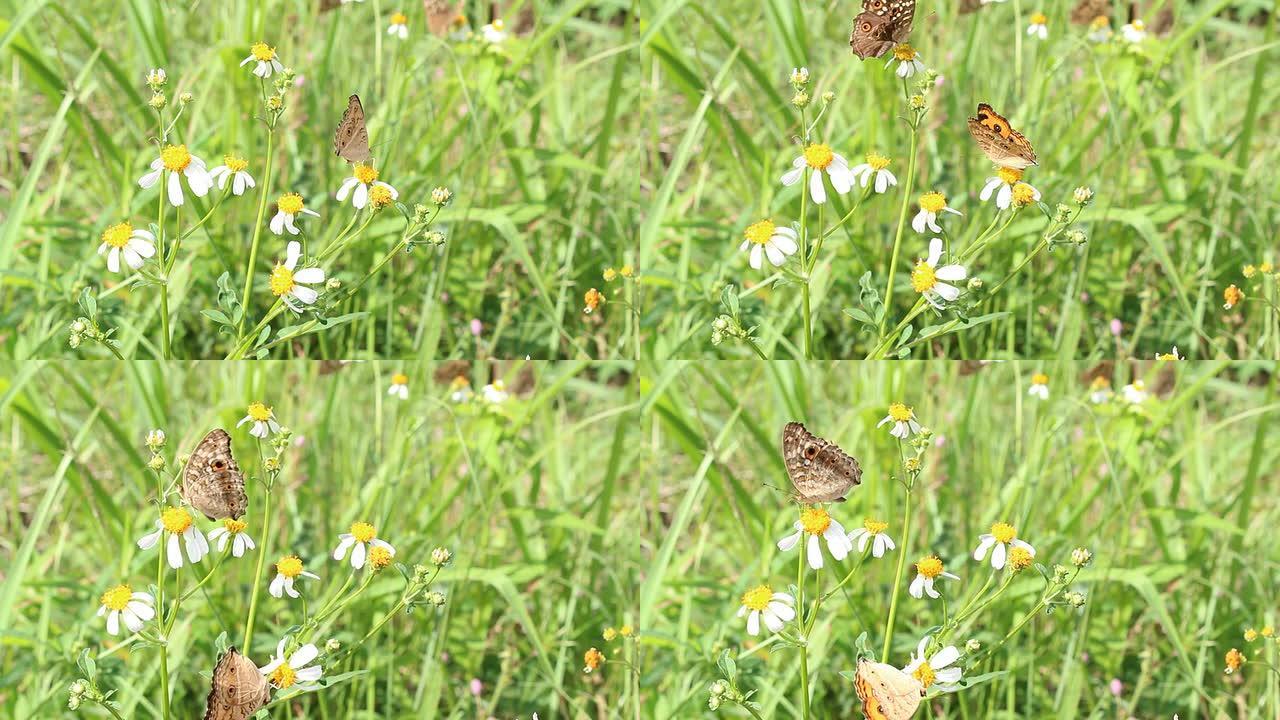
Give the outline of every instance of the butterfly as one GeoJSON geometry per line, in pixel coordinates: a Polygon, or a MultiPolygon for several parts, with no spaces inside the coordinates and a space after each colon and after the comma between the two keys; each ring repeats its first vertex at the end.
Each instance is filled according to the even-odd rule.
{"type": "Polygon", "coordinates": [[[1110,17],[1112,13],[1112,0],[1079,0],[1070,13],[1070,22],[1081,25],[1088,25],[1100,16],[1110,17]]]}
{"type": "Polygon", "coordinates": [[[843,502],[847,493],[860,482],[862,472],[858,461],[835,444],[812,434],[801,423],[791,422],[784,426],[782,437],[782,447],[785,466],[795,490],[793,496],[799,503],[808,504],[823,502],[843,502]]]}
{"type": "Polygon", "coordinates": [[[370,159],[369,140],[364,111],[359,96],[354,94],[349,97],[347,108],[340,123],[335,130],[334,141],[334,150],[336,155],[350,162],[357,163],[364,162],[370,159]]]}
{"type": "Polygon", "coordinates": [[[196,447],[184,469],[180,492],[185,501],[211,519],[238,518],[245,513],[247,502],[243,475],[232,454],[230,437],[224,429],[214,429],[207,434],[196,447]]]}
{"type": "Polygon", "coordinates": [[[863,705],[863,713],[868,720],[907,720],[913,716],[921,703],[923,695],[923,686],[918,679],[890,665],[863,659],[858,662],[855,680],[855,690],[863,705]]]}
{"type": "Polygon", "coordinates": [[[1037,164],[1035,151],[1030,142],[1019,132],[1013,129],[1008,120],[995,111],[989,104],[983,103],[978,105],[977,116],[968,119],[968,127],[971,134],[984,154],[997,165],[1019,170],[1037,164]]]}
{"type": "Polygon", "coordinates": [[[427,22],[430,32],[437,36],[444,36],[450,27],[461,14],[461,3],[453,0],[423,0],[424,8],[427,15],[427,22]]]}
{"type": "Polygon", "coordinates": [[[270,689],[266,679],[251,660],[238,652],[233,646],[219,657],[212,675],[211,688],[207,698],[203,720],[246,720],[270,700],[270,689]]]}
{"type": "Polygon", "coordinates": [[[906,42],[912,30],[916,1],[912,0],[864,0],[861,12],[856,16],[850,39],[850,45],[854,54],[863,59],[882,56],[897,44],[906,42]]]}

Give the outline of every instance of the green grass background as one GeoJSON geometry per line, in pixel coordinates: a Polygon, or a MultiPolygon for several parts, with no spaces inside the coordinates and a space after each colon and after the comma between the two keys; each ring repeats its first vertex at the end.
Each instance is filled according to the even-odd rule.
{"type": "MultiPolygon", "coordinates": [[[[796,513],[778,490],[787,483],[777,446],[781,424],[796,418],[861,459],[864,483],[833,511],[848,527],[879,515],[901,539],[902,493],[890,479],[898,453],[879,420],[890,401],[903,400],[945,441],[927,456],[908,559],[936,550],[963,580],[945,587],[960,598],[984,577],[968,554],[990,523],[1007,518],[1050,564],[1084,544],[1097,556],[1078,585],[1089,594],[1085,612],[1039,616],[983,668],[1009,674],[935,703],[921,718],[1275,717],[1279,686],[1240,637],[1246,628],[1276,623],[1277,523],[1274,367],[1215,362],[1091,368],[1083,364],[837,363],[670,363],[647,366],[565,363],[465,367],[476,388],[495,374],[519,389],[497,417],[454,408],[432,364],[198,363],[29,363],[0,367],[0,468],[5,469],[0,610],[0,717],[62,717],[77,652],[88,647],[131,718],[154,718],[158,684],[154,651],[117,649],[95,613],[100,592],[125,579],[141,585],[154,573],[155,555],[133,546],[152,519],[143,437],[154,426],[169,432],[171,453],[185,451],[211,426],[231,427],[251,400],[264,399],[304,442],[288,452],[269,540],[256,536],[271,562],[287,548],[300,553],[324,581],[303,588],[317,594],[339,580],[338,565],[323,556],[350,522],[370,517],[410,564],[445,544],[457,559],[442,577],[450,601],[442,613],[399,617],[340,669],[368,672],[299,702],[290,717],[395,718],[674,718],[713,717],[705,702],[719,653],[730,650],[768,718],[796,717],[799,691],[793,652],[754,649],[735,613],[741,591],[765,580],[781,586],[795,577],[795,556],[774,549],[796,513]],[[1089,372],[1110,373],[1116,387],[1143,376],[1155,395],[1141,416],[1093,406],[1085,399],[1089,372]],[[588,677],[581,673],[583,651],[594,645],[619,658],[600,632],[625,622],[639,628],[639,677],[614,662],[588,677]],[[1242,675],[1222,676],[1223,653],[1232,646],[1252,653],[1242,675]],[[410,375],[411,402],[394,402],[384,393],[392,372],[410,375]],[[1050,374],[1051,401],[1040,404],[1025,393],[1035,371],[1050,374]],[[473,677],[485,686],[478,698],[468,688],[473,677]]],[[[811,657],[817,718],[856,717],[854,688],[838,674],[854,666],[854,639],[865,630],[879,647],[892,577],[890,562],[872,562],[816,626],[811,657]]],[[[183,718],[198,715],[217,634],[242,632],[253,565],[241,559],[225,565],[207,594],[189,600],[173,634],[174,706],[183,718]]],[[[974,635],[987,644],[999,639],[1034,601],[1039,584],[1030,574],[981,617],[974,635]]],[[[401,581],[390,573],[336,625],[340,640],[358,638],[397,597],[401,581]]],[[[938,608],[904,595],[889,660],[903,665],[921,633],[938,620],[938,608]]],[[[264,595],[251,656],[264,662],[299,607],[264,595]]],[[[252,442],[243,428],[233,433],[242,467],[256,473],[252,442]]],[[[251,533],[261,524],[261,491],[254,485],[248,515],[251,533]]]]}

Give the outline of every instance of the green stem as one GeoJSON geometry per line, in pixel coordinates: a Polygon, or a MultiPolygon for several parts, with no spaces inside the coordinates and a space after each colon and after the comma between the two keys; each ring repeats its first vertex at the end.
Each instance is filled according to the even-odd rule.
{"type": "Polygon", "coordinates": [[[268,191],[270,187],[273,165],[274,143],[274,128],[269,126],[265,173],[252,237],[249,257],[245,272],[245,277],[241,303],[241,316],[237,328],[238,340],[243,329],[244,322],[248,315],[253,281],[262,229],[266,211],[268,191]]]}
{"type": "MultiPolygon", "coordinates": [[[[806,266],[808,254],[807,210],[810,176],[811,170],[806,168],[802,176],[801,203],[800,254],[802,271],[806,266]]],[[[803,352],[806,359],[812,359],[811,342],[811,325],[809,275],[806,273],[803,279],[802,288],[802,309],[804,330],[803,341],[803,352]]]]}
{"type": "Polygon", "coordinates": [[[913,125],[912,130],[906,180],[889,268],[886,286],[884,305],[885,311],[882,317],[879,331],[882,336],[885,330],[888,315],[892,307],[892,298],[894,286],[894,278],[900,252],[901,241],[911,200],[914,179],[918,138],[918,130],[913,125]]]}
{"type": "Polygon", "coordinates": [[[271,488],[267,486],[264,493],[263,510],[263,525],[261,545],[255,567],[254,580],[250,598],[250,606],[246,623],[243,643],[240,650],[246,655],[250,654],[250,643],[256,615],[259,593],[265,560],[270,543],[271,505],[270,501],[271,493],[271,488]]]}
{"type": "MultiPolygon", "coordinates": [[[[809,720],[810,716],[809,703],[809,682],[807,658],[807,647],[808,639],[807,635],[801,639],[799,647],[800,674],[802,697],[802,720],[809,720]]],[[[797,563],[797,607],[800,614],[799,620],[802,630],[806,625],[804,615],[804,584],[805,542],[802,534],[799,549],[797,563]]]]}
{"type": "Polygon", "coordinates": [[[908,487],[904,504],[903,521],[903,534],[901,543],[899,547],[899,554],[892,591],[890,608],[886,624],[880,659],[881,662],[887,662],[891,645],[899,597],[899,592],[906,564],[906,556],[909,545],[912,515],[911,510],[911,497],[912,491],[908,487]]]}
{"type": "MultiPolygon", "coordinates": [[[[163,358],[167,360],[171,358],[168,295],[168,280],[167,275],[160,287],[161,299],[162,347],[163,358]]],[[[157,221],[158,231],[157,236],[162,267],[165,263],[166,251],[164,233],[164,222],[165,218],[164,207],[167,185],[166,178],[167,170],[161,173],[160,181],[159,206],[157,221]]]]}

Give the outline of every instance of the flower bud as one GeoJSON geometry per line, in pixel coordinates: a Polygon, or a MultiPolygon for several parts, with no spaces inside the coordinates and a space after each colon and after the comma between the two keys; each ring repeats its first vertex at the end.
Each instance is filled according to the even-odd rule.
{"type": "Polygon", "coordinates": [[[68,343],[69,347],[73,349],[77,348],[81,345],[82,341],[82,337],[80,334],[72,333],[68,338],[68,343]]]}
{"type": "Polygon", "coordinates": [[[150,459],[147,464],[150,469],[157,472],[163,470],[166,465],[166,461],[163,455],[153,455],[150,459]]]}
{"type": "Polygon", "coordinates": [[[1090,187],[1085,186],[1081,186],[1076,188],[1073,194],[1074,201],[1079,205],[1083,206],[1088,204],[1092,199],[1094,194],[1090,187]]]}
{"type": "Polygon", "coordinates": [[[336,277],[332,277],[326,280],[325,288],[330,291],[335,291],[341,289],[342,285],[342,281],[336,277]]]}
{"type": "Polygon", "coordinates": [[[970,654],[972,654],[980,651],[982,646],[981,642],[976,639],[972,638],[965,643],[965,651],[970,654]]]}
{"type": "Polygon", "coordinates": [[[156,93],[167,84],[167,76],[164,68],[157,68],[149,70],[147,77],[147,85],[156,93]]]}
{"type": "Polygon", "coordinates": [[[167,100],[164,94],[160,93],[155,93],[149,101],[148,103],[150,107],[156,110],[161,110],[166,106],[167,100]]]}
{"type": "Polygon", "coordinates": [[[796,86],[806,86],[810,79],[810,75],[809,70],[805,67],[801,67],[799,68],[794,68],[790,78],[791,83],[796,86]]]}
{"type": "Polygon", "coordinates": [[[179,95],[179,101],[181,105],[186,105],[191,103],[194,99],[194,95],[190,92],[184,92],[179,95]]]}
{"type": "Polygon", "coordinates": [[[425,599],[427,603],[435,607],[441,607],[446,603],[446,598],[443,593],[436,591],[431,591],[426,594],[425,599]]]}
{"type": "Polygon", "coordinates": [[[1071,560],[1074,566],[1079,567],[1087,566],[1093,557],[1091,551],[1083,547],[1078,547],[1071,552],[1071,560]]]}
{"type": "Polygon", "coordinates": [[[1086,596],[1080,592],[1073,591],[1065,594],[1065,598],[1068,604],[1075,608],[1080,608],[1084,606],[1086,602],[1086,596]]]}
{"type": "Polygon", "coordinates": [[[791,103],[798,108],[804,108],[808,106],[810,102],[810,97],[807,93],[800,91],[795,94],[791,100],[791,103]]]}
{"type": "Polygon", "coordinates": [[[431,195],[432,202],[439,206],[444,206],[450,202],[453,196],[452,192],[446,187],[441,186],[433,189],[431,195]]]}
{"type": "Polygon", "coordinates": [[[338,652],[341,648],[341,642],[335,638],[329,638],[326,642],[324,647],[326,652],[330,654],[338,652]]]}
{"type": "Polygon", "coordinates": [[[831,91],[826,91],[821,95],[822,99],[825,104],[829,104],[834,101],[835,97],[835,93],[831,91]]]}
{"type": "Polygon", "coordinates": [[[431,562],[437,567],[441,567],[449,563],[452,557],[451,551],[444,547],[437,547],[431,551],[431,562]]]}
{"type": "Polygon", "coordinates": [[[146,437],[145,443],[148,448],[155,450],[164,447],[167,441],[166,433],[160,429],[155,429],[150,431],[146,437]]]}
{"type": "Polygon", "coordinates": [[[82,334],[86,332],[87,326],[83,320],[77,319],[70,324],[70,332],[76,334],[82,334]]]}

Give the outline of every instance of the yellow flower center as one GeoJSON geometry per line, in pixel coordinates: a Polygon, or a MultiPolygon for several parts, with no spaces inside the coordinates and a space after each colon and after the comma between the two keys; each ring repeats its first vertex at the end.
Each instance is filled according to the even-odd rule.
{"type": "Polygon", "coordinates": [[[744,232],[744,236],[749,241],[761,245],[767,244],[775,232],[776,226],[774,222],[768,219],[759,221],[748,226],[744,232]]]}
{"type": "Polygon", "coordinates": [[[381,185],[374,185],[369,192],[369,198],[371,203],[374,208],[381,208],[389,205],[393,202],[393,197],[389,188],[381,185]]]}
{"type": "Polygon", "coordinates": [[[273,672],[270,678],[273,684],[278,688],[283,690],[291,686],[296,683],[296,671],[286,662],[282,662],[273,672]]]}
{"type": "Polygon", "coordinates": [[[620,634],[624,637],[631,637],[634,633],[634,627],[628,624],[624,624],[619,630],[619,634],[620,634]]]}
{"type": "Polygon", "coordinates": [[[362,543],[368,543],[376,537],[376,532],[375,527],[366,522],[356,522],[350,526],[350,534],[358,541],[362,543]]]}
{"type": "Polygon", "coordinates": [[[1107,27],[1111,24],[1107,15],[1100,15],[1091,20],[1091,28],[1096,31],[1107,27]]]}
{"type": "Polygon", "coordinates": [[[381,546],[375,546],[370,549],[368,556],[369,561],[375,569],[380,569],[384,568],[390,564],[393,556],[389,550],[381,546]]]}
{"type": "Polygon", "coordinates": [[[267,406],[261,402],[252,402],[247,409],[247,414],[254,420],[258,422],[264,422],[269,420],[272,416],[272,408],[267,406]]]}
{"type": "Polygon", "coordinates": [[[1011,186],[1020,181],[1023,175],[1022,171],[1014,168],[1004,167],[997,168],[997,176],[1006,184],[1011,186]]]}
{"type": "Polygon", "coordinates": [[[192,525],[193,521],[191,516],[185,509],[178,507],[170,507],[162,513],[161,519],[164,529],[173,534],[177,535],[186,532],[192,525]]]}
{"type": "Polygon", "coordinates": [[[281,557],[276,564],[277,572],[287,578],[296,578],[303,570],[303,565],[299,557],[292,555],[281,557]]]}
{"type": "Polygon", "coordinates": [[[113,611],[121,611],[125,609],[132,596],[132,591],[130,586],[126,584],[121,584],[103,593],[100,599],[101,605],[113,611]]]}
{"type": "Polygon", "coordinates": [[[1035,191],[1031,186],[1025,183],[1019,182],[1012,187],[1012,200],[1015,206],[1022,207],[1030,204],[1035,201],[1035,191]]]}
{"type": "Polygon", "coordinates": [[[991,526],[990,531],[995,540],[1003,544],[1007,544],[1016,538],[1016,531],[1014,527],[1007,523],[1001,522],[997,522],[991,526]]]}
{"type": "Polygon", "coordinates": [[[225,155],[223,159],[224,163],[232,173],[244,171],[247,167],[247,160],[233,155],[225,155]]]}
{"type": "Polygon", "coordinates": [[[929,579],[936,579],[943,571],[943,565],[940,559],[936,556],[931,555],[921,559],[916,563],[916,567],[919,574],[929,579]]]}
{"type": "Polygon", "coordinates": [[[123,248],[129,241],[133,231],[131,224],[127,222],[122,222],[106,229],[101,236],[101,241],[114,248],[123,248]]]}
{"type": "Polygon", "coordinates": [[[741,599],[741,604],[751,610],[758,611],[763,611],[772,599],[773,591],[769,585],[760,585],[744,593],[741,599]]]}
{"type": "Polygon", "coordinates": [[[923,293],[935,287],[937,283],[936,272],[933,267],[921,259],[911,273],[911,280],[914,291],[923,293]]]}
{"type": "Polygon", "coordinates": [[[270,287],[271,291],[275,296],[279,297],[284,295],[294,288],[295,285],[293,272],[288,268],[281,264],[274,266],[270,279],[270,287]]]}
{"type": "Polygon", "coordinates": [[[274,59],[276,55],[274,48],[269,46],[263,42],[259,42],[251,46],[251,53],[259,62],[268,62],[274,59]]]}
{"type": "Polygon", "coordinates": [[[892,403],[889,407],[888,412],[889,416],[896,422],[908,422],[913,416],[913,409],[902,403],[892,403]]]}
{"type": "Polygon", "coordinates": [[[1145,28],[1145,23],[1140,19],[1135,19],[1132,24],[1133,29],[1139,31],[1143,31],[1145,28]]]}
{"type": "Polygon", "coordinates": [[[392,385],[407,385],[408,381],[407,375],[401,373],[397,373],[392,376],[391,381],[392,385]]]}
{"type": "Polygon", "coordinates": [[[613,268],[606,268],[603,272],[603,279],[607,282],[611,282],[618,277],[618,272],[613,268]]]}
{"type": "Polygon", "coordinates": [[[818,170],[824,170],[834,161],[834,153],[828,145],[824,144],[813,144],[806,147],[803,152],[804,159],[809,167],[818,170]]]}
{"type": "Polygon", "coordinates": [[[864,520],[863,526],[867,531],[873,535],[879,534],[885,531],[888,527],[888,523],[881,521],[868,518],[864,520]]]}
{"type": "Polygon", "coordinates": [[[921,195],[919,199],[920,208],[928,212],[935,213],[941,212],[947,205],[946,198],[942,193],[934,191],[921,195]]]}
{"type": "Polygon", "coordinates": [[[238,534],[244,531],[247,527],[247,523],[241,520],[228,518],[223,520],[223,526],[230,534],[238,534]]]}
{"type": "Polygon", "coordinates": [[[619,273],[624,277],[631,278],[634,274],[634,270],[633,266],[629,265],[624,265],[620,268],[619,273]]]}
{"type": "Polygon", "coordinates": [[[800,521],[804,532],[814,535],[820,535],[826,532],[831,524],[831,518],[829,514],[825,509],[810,507],[802,510],[800,521]]]}
{"type": "Polygon", "coordinates": [[[1244,635],[1244,639],[1248,642],[1252,642],[1256,640],[1258,636],[1257,630],[1250,628],[1245,631],[1244,635]]]}
{"type": "Polygon", "coordinates": [[[451,382],[450,389],[460,389],[469,386],[469,380],[464,376],[458,374],[451,382]]]}
{"type": "Polygon", "coordinates": [[[907,62],[914,60],[917,56],[917,51],[909,44],[904,43],[895,47],[893,51],[894,56],[898,61],[907,62]]]}
{"type": "Polygon", "coordinates": [[[1132,388],[1136,391],[1140,392],[1145,391],[1145,382],[1141,380],[1135,380],[1132,384],[1132,388]]]}
{"type": "Polygon", "coordinates": [[[370,165],[362,164],[357,164],[354,169],[354,176],[362,183],[367,185],[373,183],[378,177],[378,171],[370,165]]]}
{"type": "Polygon", "coordinates": [[[1020,547],[1014,547],[1009,553],[1009,563],[1015,571],[1020,571],[1025,569],[1030,566],[1033,560],[1031,553],[1024,548],[1020,547]]]}
{"type": "Polygon", "coordinates": [[[931,686],[936,680],[936,674],[927,661],[920,663],[919,667],[913,672],[913,676],[919,681],[924,688],[931,686]]]}
{"type": "Polygon", "coordinates": [[[174,172],[179,172],[185,170],[191,162],[191,155],[185,145],[167,145],[161,152],[161,158],[163,166],[167,169],[174,172]]]}
{"type": "Polygon", "coordinates": [[[865,159],[866,163],[875,171],[885,170],[891,162],[889,158],[874,152],[866,154],[865,159]]]}
{"type": "Polygon", "coordinates": [[[288,214],[295,215],[301,212],[304,208],[304,202],[302,196],[297,193],[285,193],[280,196],[277,201],[277,206],[280,211],[288,214]]]}
{"type": "Polygon", "coordinates": [[[1098,376],[1100,377],[1095,377],[1090,386],[1092,390],[1101,390],[1109,387],[1110,385],[1109,381],[1104,377],[1098,376]]]}
{"type": "Polygon", "coordinates": [[[1048,375],[1041,373],[1037,373],[1032,375],[1031,382],[1032,385],[1047,385],[1049,381],[1048,375]]]}
{"type": "Polygon", "coordinates": [[[391,15],[390,21],[392,25],[403,25],[407,24],[407,16],[401,12],[397,12],[391,15]]]}
{"type": "Polygon", "coordinates": [[[1047,17],[1044,13],[1036,12],[1030,18],[1030,23],[1033,25],[1047,25],[1047,17]]]}

